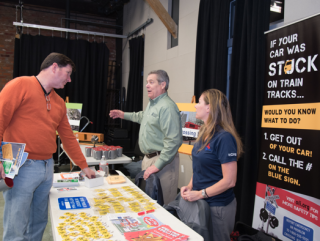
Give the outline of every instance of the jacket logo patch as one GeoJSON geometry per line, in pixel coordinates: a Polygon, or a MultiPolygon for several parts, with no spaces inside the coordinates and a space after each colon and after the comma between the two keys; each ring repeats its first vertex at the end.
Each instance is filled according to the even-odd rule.
{"type": "Polygon", "coordinates": [[[233,156],[237,156],[237,153],[228,153],[229,158],[230,157],[233,156]]]}
{"type": "Polygon", "coordinates": [[[205,150],[210,150],[211,152],[210,143],[206,146],[205,150]]]}

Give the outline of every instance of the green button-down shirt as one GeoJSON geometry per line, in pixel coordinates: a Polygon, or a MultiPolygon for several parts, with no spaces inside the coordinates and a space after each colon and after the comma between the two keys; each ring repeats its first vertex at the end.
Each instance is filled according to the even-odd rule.
{"type": "Polygon", "coordinates": [[[124,114],[124,119],[139,123],[141,123],[139,135],[139,146],[141,151],[145,154],[153,153],[157,151],[161,151],[160,157],[154,165],[159,169],[161,169],[172,161],[182,143],[182,133],[181,120],[178,107],[172,99],[165,93],[149,101],[146,111],[127,113],[124,114]]]}

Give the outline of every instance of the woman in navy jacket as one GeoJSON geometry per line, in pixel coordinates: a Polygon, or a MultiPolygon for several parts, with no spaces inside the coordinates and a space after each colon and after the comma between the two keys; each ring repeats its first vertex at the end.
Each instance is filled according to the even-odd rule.
{"type": "Polygon", "coordinates": [[[227,98],[223,93],[216,89],[210,89],[203,92],[199,99],[199,103],[195,105],[196,111],[196,118],[204,121],[204,125],[200,128],[199,135],[192,151],[193,167],[193,175],[188,185],[181,188],[181,195],[183,199],[192,202],[203,198],[210,206],[212,219],[214,240],[221,241],[230,240],[230,235],[234,226],[236,210],[236,201],[233,190],[236,183],[237,171],[237,161],[242,152],[242,143],[233,123],[230,107],[227,98]]]}

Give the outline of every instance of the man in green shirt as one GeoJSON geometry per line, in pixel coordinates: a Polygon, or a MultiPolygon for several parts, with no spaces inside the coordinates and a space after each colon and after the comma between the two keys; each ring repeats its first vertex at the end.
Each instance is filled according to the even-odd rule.
{"type": "Polygon", "coordinates": [[[179,177],[179,155],[177,151],[182,143],[182,132],[181,121],[178,107],[172,99],[168,96],[167,92],[169,85],[169,78],[167,74],[164,70],[157,70],[149,73],[146,85],[150,102],[148,104],[146,109],[137,113],[125,113],[120,110],[110,110],[110,117],[114,119],[119,118],[136,122],[141,124],[139,135],[139,145],[140,149],[145,155],[145,156],[142,162],[142,170],[145,170],[144,179],[148,178],[151,173],[156,173],[160,179],[165,204],[167,204],[176,197],[179,177]]]}

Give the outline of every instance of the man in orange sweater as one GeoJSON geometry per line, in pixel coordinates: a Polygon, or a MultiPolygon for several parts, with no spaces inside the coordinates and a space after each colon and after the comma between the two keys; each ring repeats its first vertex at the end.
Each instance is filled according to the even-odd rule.
{"type": "MultiPolygon", "coordinates": [[[[26,147],[25,152],[29,153],[28,158],[24,165],[20,168],[19,173],[14,179],[14,187],[2,193],[5,199],[4,222],[4,227],[3,240],[26,240],[41,241],[48,219],[48,199],[53,180],[54,161],[51,156],[56,150],[56,132],[57,130],[64,145],[65,150],[89,178],[95,177],[95,172],[88,167],[86,160],[81,151],[79,145],[72,132],[66,113],[66,107],[62,98],[56,93],[54,89],[62,89],[67,82],[71,82],[70,76],[75,67],[71,59],[59,53],[50,53],[43,62],[40,68],[40,73],[36,76],[25,76],[16,78],[8,82],[2,90],[0,94],[0,140],[11,142],[26,143],[26,147]]],[[[0,161],[0,177],[5,178],[3,167],[0,161]]]]}

